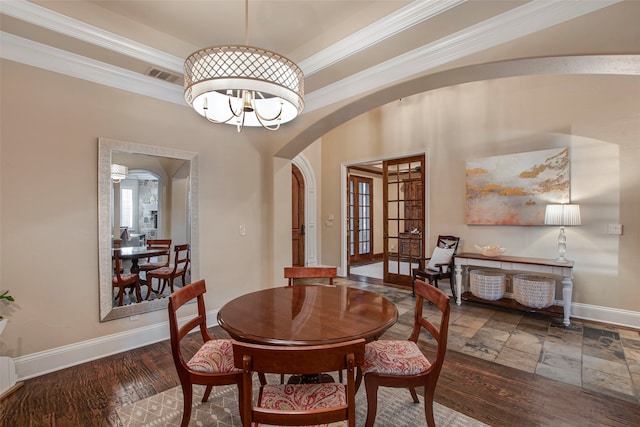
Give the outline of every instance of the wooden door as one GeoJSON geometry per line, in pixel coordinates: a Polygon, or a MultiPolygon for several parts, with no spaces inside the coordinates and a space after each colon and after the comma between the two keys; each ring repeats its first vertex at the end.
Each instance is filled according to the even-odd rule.
{"type": "Polygon", "coordinates": [[[384,281],[390,283],[411,286],[411,269],[418,267],[418,261],[424,257],[425,206],[424,201],[424,171],[425,157],[424,155],[398,159],[383,161],[383,204],[385,245],[384,246],[384,281]]]}
{"type": "Polygon", "coordinates": [[[302,174],[298,168],[292,164],[292,252],[292,266],[305,266],[305,226],[304,222],[305,218],[305,186],[302,174]]]}
{"type": "Polygon", "coordinates": [[[349,249],[349,264],[357,263],[365,261],[369,261],[373,259],[373,179],[354,175],[350,175],[348,182],[348,227],[349,249]]]}

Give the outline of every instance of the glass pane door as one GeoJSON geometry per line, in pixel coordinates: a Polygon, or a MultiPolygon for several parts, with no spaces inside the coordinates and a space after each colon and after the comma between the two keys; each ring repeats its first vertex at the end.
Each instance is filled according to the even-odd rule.
{"type": "Polygon", "coordinates": [[[383,165],[384,215],[384,235],[386,240],[384,250],[384,282],[411,286],[411,269],[418,267],[419,260],[424,257],[424,230],[425,226],[424,215],[424,156],[417,156],[408,158],[385,161],[383,165]]]}

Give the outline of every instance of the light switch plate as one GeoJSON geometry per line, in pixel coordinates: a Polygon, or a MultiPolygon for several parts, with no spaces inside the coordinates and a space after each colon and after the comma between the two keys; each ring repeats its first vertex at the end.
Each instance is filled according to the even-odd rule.
{"type": "Polygon", "coordinates": [[[623,234],[622,229],[623,228],[622,224],[608,224],[607,229],[607,234],[614,235],[621,235],[623,234]]]}

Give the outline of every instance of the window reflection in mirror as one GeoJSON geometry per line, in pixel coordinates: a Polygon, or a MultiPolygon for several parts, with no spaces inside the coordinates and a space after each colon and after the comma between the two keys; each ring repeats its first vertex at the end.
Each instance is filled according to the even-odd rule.
{"type": "Polygon", "coordinates": [[[191,262],[184,277],[180,275],[174,282],[175,288],[191,282],[191,276],[197,268],[197,233],[194,240],[194,228],[198,224],[191,215],[197,204],[197,154],[189,152],[111,140],[100,138],[99,143],[99,209],[100,283],[100,317],[103,321],[159,309],[166,307],[166,297],[172,292],[169,286],[163,286],[164,282],[155,279],[150,290],[147,281],[147,272],[138,266],[148,262],[166,263],[167,256],[144,257],[124,252],[145,249],[150,240],[171,240],[172,244],[168,253],[170,264],[174,262],[174,245],[191,244],[191,262]],[[115,248],[123,253],[119,270],[123,275],[136,274],[140,281],[140,297],[135,290],[135,284],[124,288],[122,302],[119,297],[119,289],[112,284],[112,275],[116,276],[116,268],[111,258],[115,248]],[[111,164],[124,166],[125,176],[111,178],[111,164]]]}

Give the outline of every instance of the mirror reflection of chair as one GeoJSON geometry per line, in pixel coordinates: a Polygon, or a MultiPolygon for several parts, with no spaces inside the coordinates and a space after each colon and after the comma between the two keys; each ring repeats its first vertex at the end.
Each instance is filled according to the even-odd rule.
{"type": "Polygon", "coordinates": [[[367,344],[365,350],[365,360],[362,370],[358,374],[357,383],[359,387],[363,375],[366,389],[368,407],[367,412],[366,427],[373,427],[377,410],[377,395],[378,387],[408,388],[415,403],[419,403],[415,388],[424,386],[424,397],[425,413],[427,424],[431,427],[435,426],[433,414],[433,402],[435,389],[443,363],[446,352],[450,309],[449,297],[441,291],[421,280],[416,280],[415,289],[417,296],[414,317],[414,324],[411,335],[406,341],[400,340],[379,340],[367,344]],[[417,342],[423,329],[435,339],[437,346],[434,360],[429,361],[419,348],[417,342]],[[425,299],[433,304],[428,307],[436,307],[440,312],[440,320],[439,327],[423,316],[423,308],[425,299]]]}
{"type": "Polygon", "coordinates": [[[190,260],[190,245],[186,244],[174,245],[174,260],[173,264],[168,266],[149,271],[146,273],[146,277],[148,286],[148,291],[146,299],[148,299],[152,291],[158,295],[162,295],[168,283],[171,293],[174,293],[174,282],[177,277],[182,277],[182,286],[184,287],[186,283],[186,273],[187,273],[190,260]],[[158,291],[154,290],[153,285],[153,279],[158,279],[158,291]]]}
{"type": "Polygon", "coordinates": [[[337,267],[326,267],[315,266],[311,267],[284,267],[284,277],[288,279],[288,286],[294,285],[297,279],[326,279],[316,283],[312,283],[309,281],[303,281],[308,284],[324,284],[333,286],[334,284],[333,280],[337,275],[337,267]]]}
{"type": "Polygon", "coordinates": [[[187,427],[190,421],[193,398],[192,389],[193,383],[207,386],[201,402],[207,402],[213,386],[237,384],[240,403],[242,394],[242,371],[234,367],[232,339],[212,339],[207,330],[206,311],[203,295],[206,291],[205,280],[200,280],[181,288],[169,296],[168,308],[171,346],[173,358],[180,381],[184,397],[181,427],[187,427]],[[181,349],[181,340],[195,328],[200,328],[201,337],[204,343],[187,363],[181,349]],[[177,310],[193,298],[197,299],[198,315],[182,326],[178,326],[177,310]]]}
{"type": "Polygon", "coordinates": [[[117,250],[113,250],[112,260],[113,264],[112,288],[118,288],[118,294],[116,298],[118,299],[118,307],[123,305],[125,290],[127,288],[134,288],[136,296],[138,302],[142,302],[139,278],[138,274],[127,274],[123,273],[122,261],[120,257],[120,251],[116,249],[117,250]]]}
{"type": "MultiPolygon", "coordinates": [[[[143,271],[145,272],[157,269],[163,267],[167,267],[169,264],[169,253],[165,256],[151,257],[146,258],[146,262],[139,263],[139,271],[143,271]]],[[[163,249],[170,250],[172,242],[172,239],[147,239],[147,249],[163,249]]]]}
{"type": "Polygon", "coordinates": [[[430,258],[426,258],[419,262],[419,267],[412,269],[412,295],[415,295],[415,282],[417,278],[424,280],[438,288],[438,280],[449,279],[452,295],[456,298],[453,273],[454,263],[453,256],[456,254],[460,239],[460,237],[445,235],[439,235],[435,248],[430,258]]]}
{"type": "Polygon", "coordinates": [[[233,341],[233,350],[235,366],[242,369],[242,403],[240,404],[243,426],[260,425],[323,425],[344,420],[348,420],[348,426],[355,427],[355,368],[363,363],[365,341],[360,339],[336,344],[312,346],[266,346],[233,341]],[[253,372],[283,374],[295,371],[308,375],[323,371],[333,371],[347,369],[347,383],[283,384],[263,384],[260,389],[255,407],[254,403],[252,385],[253,372]]]}

